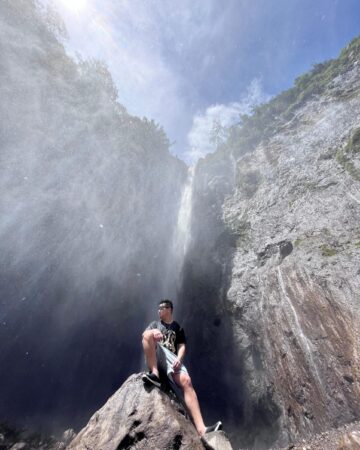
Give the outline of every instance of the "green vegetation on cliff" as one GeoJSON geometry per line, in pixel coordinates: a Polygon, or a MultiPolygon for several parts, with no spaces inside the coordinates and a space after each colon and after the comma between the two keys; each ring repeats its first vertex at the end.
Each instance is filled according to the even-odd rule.
{"type": "Polygon", "coordinates": [[[339,252],[333,247],[327,244],[324,244],[320,246],[320,251],[321,249],[322,256],[328,257],[333,256],[339,252]]]}
{"type": "MultiPolygon", "coordinates": [[[[279,126],[293,118],[298,108],[313,97],[324,93],[331,83],[335,78],[344,74],[354,67],[360,59],[360,37],[357,37],[345,48],[341,52],[338,58],[314,65],[311,71],[300,76],[295,81],[294,86],[278,95],[265,104],[255,107],[251,116],[246,115],[240,116],[240,124],[232,126],[228,131],[228,139],[223,143],[219,145],[216,152],[206,157],[210,160],[216,159],[227,153],[230,148],[236,157],[246,153],[254,149],[261,141],[265,140],[277,132],[279,126]]],[[[331,94],[339,98],[355,94],[350,92],[345,93],[338,89],[334,89],[331,94]]]]}
{"type": "Polygon", "coordinates": [[[360,152],[360,128],[357,128],[352,134],[348,142],[343,149],[339,149],[336,153],[336,159],[341,166],[346,170],[353,179],[360,182],[360,169],[357,167],[352,159],[360,152]]]}

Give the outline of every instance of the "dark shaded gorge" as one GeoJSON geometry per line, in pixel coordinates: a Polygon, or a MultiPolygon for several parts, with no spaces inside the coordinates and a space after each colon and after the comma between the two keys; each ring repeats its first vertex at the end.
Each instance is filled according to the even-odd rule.
{"type": "Polygon", "coordinates": [[[235,446],[263,449],[268,448],[277,437],[279,432],[278,419],[280,411],[270,393],[255,401],[249,393],[250,380],[246,378],[244,367],[246,358],[251,358],[258,371],[264,372],[260,350],[253,344],[249,353],[248,349],[241,350],[233,328],[234,321],[241,327],[242,317],[238,310],[232,310],[227,300],[227,293],[230,286],[233,263],[233,255],[239,240],[243,239],[243,233],[235,231],[225,224],[222,212],[222,207],[227,196],[233,192],[234,187],[235,171],[231,156],[219,158],[209,156],[199,163],[196,171],[193,196],[193,210],[191,228],[192,243],[186,256],[182,274],[182,287],[179,301],[186,328],[188,332],[189,352],[187,358],[195,387],[199,397],[205,418],[209,423],[220,419],[224,422],[226,430],[235,446]]]}

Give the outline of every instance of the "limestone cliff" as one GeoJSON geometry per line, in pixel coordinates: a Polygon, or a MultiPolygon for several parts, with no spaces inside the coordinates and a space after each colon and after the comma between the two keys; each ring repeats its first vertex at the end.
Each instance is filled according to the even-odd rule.
{"type": "MultiPolygon", "coordinates": [[[[198,164],[195,185],[192,228],[194,239],[184,271],[184,309],[188,326],[195,327],[196,311],[205,318],[199,342],[208,344],[207,363],[211,373],[215,373],[218,364],[223,366],[223,378],[212,392],[214,403],[218,400],[224,414],[242,436],[239,441],[255,448],[266,448],[352,421],[360,416],[359,340],[360,322],[360,144],[360,43],[356,39],[336,60],[314,68],[313,72],[299,79],[293,92],[286,93],[258,110],[253,118],[245,118],[242,130],[233,130],[233,137],[215,153],[198,164]],[[228,402],[221,403],[222,394],[228,392],[234,386],[234,393],[228,396],[228,402]],[[203,283],[210,278],[210,288],[203,283]]],[[[201,358],[202,348],[198,344],[193,357],[201,358]]],[[[200,380],[200,372],[195,369],[194,378],[200,380]]],[[[212,378],[205,389],[210,389],[212,378]]]]}

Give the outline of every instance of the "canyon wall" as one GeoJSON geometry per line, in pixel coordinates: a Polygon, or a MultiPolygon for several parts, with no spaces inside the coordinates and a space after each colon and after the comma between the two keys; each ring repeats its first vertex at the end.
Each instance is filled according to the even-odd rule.
{"type": "MultiPolygon", "coordinates": [[[[201,387],[203,397],[217,399],[210,406],[214,415],[224,415],[233,430],[237,430],[238,444],[255,448],[269,448],[359,418],[360,412],[359,356],[360,230],[360,64],[359,40],[354,40],[337,60],[319,66],[298,81],[297,86],[307,83],[293,103],[281,105],[277,114],[271,113],[271,103],[256,112],[254,118],[245,118],[244,131],[233,130],[234,137],[198,164],[193,207],[193,240],[184,271],[184,313],[188,327],[199,329],[193,343],[195,348],[192,363],[195,380],[201,387]]],[[[272,101],[276,108],[284,97],[298,94],[289,92],[272,101]]]]}

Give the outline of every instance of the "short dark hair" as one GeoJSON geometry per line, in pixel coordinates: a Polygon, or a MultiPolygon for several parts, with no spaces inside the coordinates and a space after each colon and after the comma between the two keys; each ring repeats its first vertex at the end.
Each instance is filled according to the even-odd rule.
{"type": "Polygon", "coordinates": [[[159,303],[159,305],[164,304],[165,304],[170,307],[173,312],[173,304],[171,300],[167,299],[161,299],[159,303]]]}

